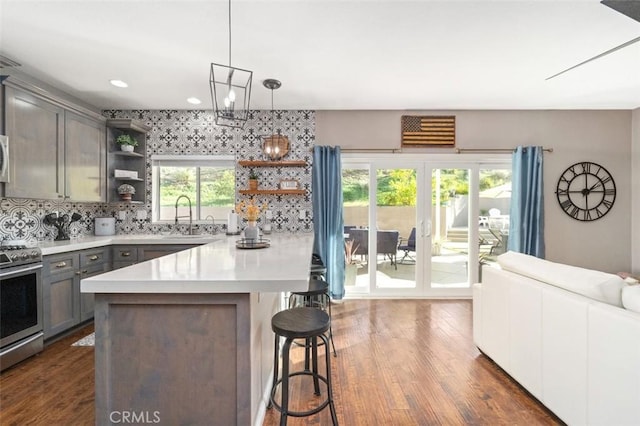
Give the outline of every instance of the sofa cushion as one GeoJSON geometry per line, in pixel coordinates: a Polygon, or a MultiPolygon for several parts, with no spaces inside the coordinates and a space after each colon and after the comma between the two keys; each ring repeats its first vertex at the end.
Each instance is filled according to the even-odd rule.
{"type": "Polygon", "coordinates": [[[622,289],[622,303],[625,309],[636,312],[640,313],[640,285],[632,285],[626,287],[622,289]]]}
{"type": "Polygon", "coordinates": [[[622,288],[627,285],[622,278],[617,275],[589,269],[557,263],[520,253],[510,251],[501,255],[497,259],[502,269],[523,275],[572,292],[609,304],[622,307],[622,288]]]}

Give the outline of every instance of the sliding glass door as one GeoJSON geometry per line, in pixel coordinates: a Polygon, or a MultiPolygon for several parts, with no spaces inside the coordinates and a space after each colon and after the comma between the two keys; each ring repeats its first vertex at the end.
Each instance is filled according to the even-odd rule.
{"type": "Polygon", "coordinates": [[[419,199],[419,181],[423,179],[424,169],[420,163],[405,165],[390,161],[360,161],[350,162],[343,160],[343,184],[346,261],[347,259],[345,287],[347,294],[363,296],[385,297],[422,294],[422,262],[418,256],[421,242],[419,217],[423,216],[419,199]]]}
{"type": "Polygon", "coordinates": [[[471,239],[470,238],[470,182],[471,168],[451,167],[444,168],[428,167],[427,181],[424,189],[429,193],[430,215],[429,219],[430,231],[428,236],[430,251],[423,256],[427,265],[428,286],[431,293],[445,296],[462,295],[468,295],[470,287],[470,276],[469,272],[471,239]]]}
{"type": "Polygon", "coordinates": [[[347,264],[346,293],[355,297],[466,297],[471,295],[471,284],[477,281],[479,260],[498,252],[498,242],[492,239],[489,245],[482,242],[489,240],[485,234],[494,230],[498,220],[502,229],[502,244],[506,241],[504,224],[508,222],[508,204],[510,192],[498,193],[510,185],[510,163],[506,160],[494,166],[483,165],[479,162],[462,162],[459,157],[437,161],[397,155],[392,158],[343,158],[344,231],[347,264]],[[500,207],[500,217],[489,215],[488,210],[500,207]],[[488,202],[482,194],[494,197],[488,202]]]}

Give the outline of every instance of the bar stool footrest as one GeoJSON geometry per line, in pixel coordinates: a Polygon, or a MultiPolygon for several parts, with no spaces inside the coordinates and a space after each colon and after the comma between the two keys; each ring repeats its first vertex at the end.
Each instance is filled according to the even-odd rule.
{"type": "MultiPolygon", "coordinates": [[[[306,417],[317,413],[321,411],[328,406],[330,402],[329,396],[327,393],[327,398],[321,403],[316,407],[307,411],[302,412],[298,411],[287,411],[287,416],[298,417],[306,417]]],[[[278,386],[282,383],[282,379],[279,379],[273,387],[272,393],[270,399],[270,407],[276,408],[279,412],[283,412],[282,406],[276,402],[274,397],[278,386]]],[[[314,375],[314,373],[310,371],[300,371],[289,374],[289,378],[295,376],[304,375],[313,377],[315,376],[327,386],[329,385],[325,376],[319,375],[314,375]]],[[[319,396],[318,394],[315,395],[319,396]]]]}

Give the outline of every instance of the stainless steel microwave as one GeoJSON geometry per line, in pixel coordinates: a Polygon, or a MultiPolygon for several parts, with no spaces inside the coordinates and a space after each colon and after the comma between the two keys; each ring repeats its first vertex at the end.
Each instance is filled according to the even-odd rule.
{"type": "Polygon", "coordinates": [[[9,182],[9,146],[8,137],[0,134],[0,182],[9,182]]]}

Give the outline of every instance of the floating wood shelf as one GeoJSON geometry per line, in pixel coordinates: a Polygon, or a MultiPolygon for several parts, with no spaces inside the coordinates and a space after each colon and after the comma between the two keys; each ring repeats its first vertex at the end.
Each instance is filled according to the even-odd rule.
{"type": "Polygon", "coordinates": [[[131,200],[130,201],[124,200],[114,200],[107,203],[111,205],[120,204],[124,204],[141,205],[145,203],[143,201],[131,200]]]}
{"type": "Polygon", "coordinates": [[[125,177],[115,177],[113,178],[117,181],[136,181],[141,182],[145,180],[141,178],[125,177]]]}
{"type": "Polygon", "coordinates": [[[288,190],[280,189],[273,189],[269,190],[265,189],[261,189],[255,190],[246,189],[244,190],[239,190],[239,193],[245,195],[305,195],[306,190],[302,189],[292,189],[288,190]]]}
{"type": "Polygon", "coordinates": [[[110,154],[121,156],[135,157],[139,157],[143,158],[144,156],[145,155],[136,152],[122,151],[114,151],[110,154]]]}
{"type": "Polygon", "coordinates": [[[116,128],[124,130],[132,130],[141,133],[147,133],[153,129],[149,126],[139,121],[131,119],[107,119],[107,126],[109,127],[116,128]]]}
{"type": "Polygon", "coordinates": [[[303,160],[279,161],[273,161],[251,160],[239,160],[238,164],[245,167],[307,167],[307,162],[303,160]]]}

